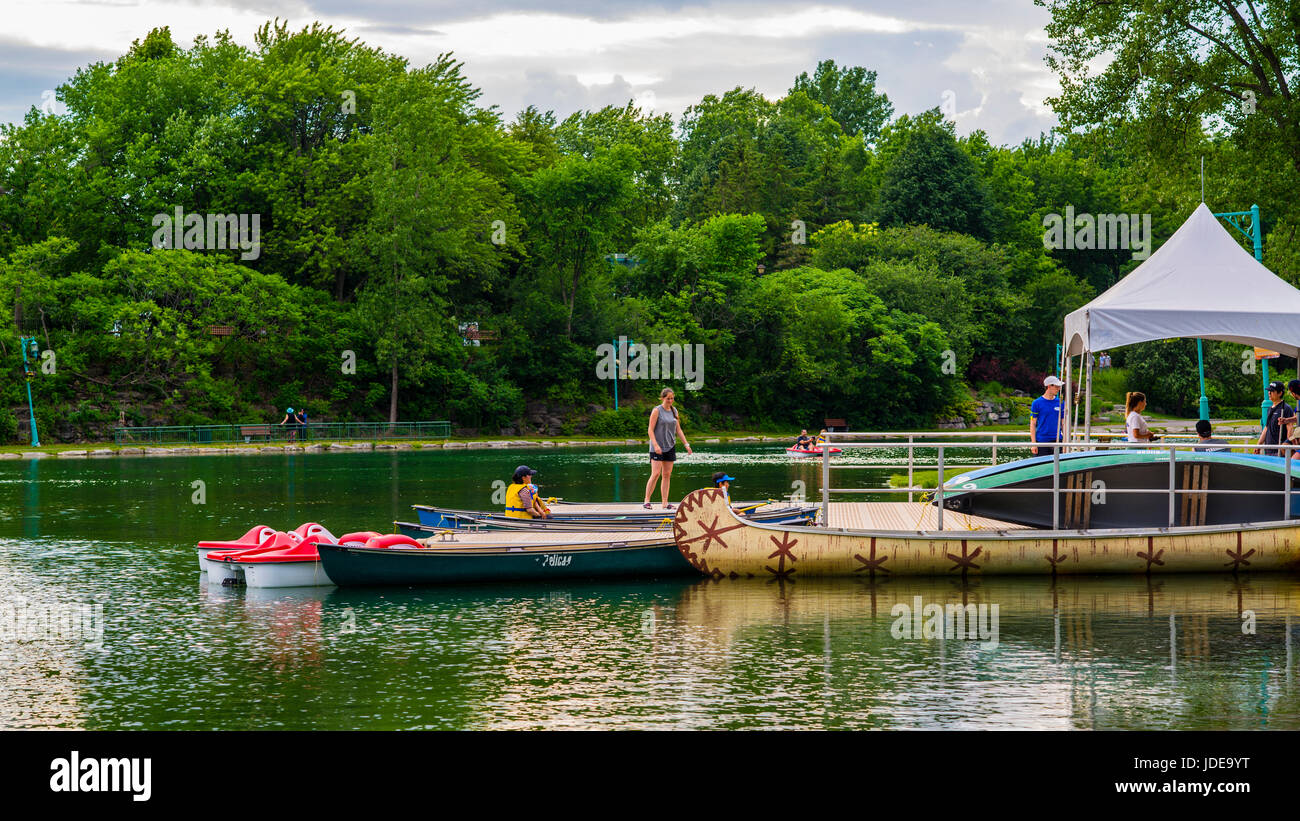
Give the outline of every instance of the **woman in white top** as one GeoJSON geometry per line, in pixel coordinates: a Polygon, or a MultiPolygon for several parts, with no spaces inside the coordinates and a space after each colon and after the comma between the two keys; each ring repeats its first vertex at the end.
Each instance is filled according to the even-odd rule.
{"type": "Polygon", "coordinates": [[[1140,392],[1129,392],[1126,398],[1126,407],[1127,411],[1126,422],[1128,442],[1155,441],[1156,437],[1151,434],[1145,420],[1141,414],[1147,404],[1145,395],[1140,392]]]}

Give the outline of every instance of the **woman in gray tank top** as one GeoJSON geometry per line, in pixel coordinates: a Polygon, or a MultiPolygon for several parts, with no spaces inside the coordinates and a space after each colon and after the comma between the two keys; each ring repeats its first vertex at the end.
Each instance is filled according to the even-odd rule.
{"type": "Polygon", "coordinates": [[[649,510],[652,506],[650,501],[656,482],[660,481],[661,496],[665,510],[674,506],[668,502],[670,478],[676,455],[675,442],[679,436],[689,454],[694,453],[681,428],[679,415],[674,406],[675,396],[671,389],[665,388],[660,395],[661,403],[652,410],[649,421],[648,431],[651,465],[651,475],[646,487],[643,507],[649,510]]]}

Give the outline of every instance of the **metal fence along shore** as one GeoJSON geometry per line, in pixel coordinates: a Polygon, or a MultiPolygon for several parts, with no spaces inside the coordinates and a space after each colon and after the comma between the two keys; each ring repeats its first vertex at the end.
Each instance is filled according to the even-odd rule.
{"type": "Polygon", "coordinates": [[[310,423],[300,426],[258,423],[233,425],[160,426],[114,428],[114,442],[120,445],[142,443],[232,443],[401,439],[445,439],[451,436],[450,421],[425,421],[421,422],[356,422],[310,423]]]}

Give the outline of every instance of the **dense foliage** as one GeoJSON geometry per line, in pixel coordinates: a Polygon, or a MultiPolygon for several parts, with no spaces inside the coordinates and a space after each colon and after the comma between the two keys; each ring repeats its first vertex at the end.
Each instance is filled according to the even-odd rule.
{"type": "MultiPolygon", "coordinates": [[[[314,419],[452,419],[458,428],[643,434],[643,403],[672,385],[691,425],[820,425],[823,417],[846,417],[855,428],[925,425],[968,400],[967,384],[996,382],[1031,392],[1050,368],[1063,317],[1135,266],[1129,251],[1045,249],[1043,216],[1065,212],[1153,214],[1156,237],[1167,237],[1199,199],[1192,158],[1205,154],[1216,207],[1263,207],[1270,265],[1300,282],[1300,251],[1289,193],[1300,165],[1295,120],[1296,19],[1268,10],[1256,21],[1205,22],[1211,2],[1093,4],[1053,0],[1053,62],[1065,85],[1056,106],[1069,130],[1013,146],[993,146],[981,131],[961,138],[937,110],[897,115],[869,69],[822,62],[775,101],[743,87],[705,96],[675,123],[627,104],[564,118],[529,107],[509,120],[479,102],[479,93],[449,54],[422,68],[329,28],[266,24],[248,49],[222,33],[184,47],[156,28],[117,61],[86,66],[57,91],[67,113],[30,111],[22,124],[0,127],[0,310],[58,360],[34,381],[40,425],[57,439],[88,437],[110,425],[278,420],[286,405],[305,406],[314,419]],[[613,384],[600,378],[601,346],[619,338],[703,350],[697,391],[683,372],[620,382],[621,412],[612,411],[613,384]],[[210,215],[257,216],[257,246],[214,248],[210,215]],[[1249,90],[1259,116],[1239,117],[1234,108],[1249,90]],[[1099,76],[1087,74],[1101,52],[1119,55],[1099,76]]],[[[1158,407],[1188,408],[1184,349],[1138,346],[1129,367],[1158,407]]],[[[20,379],[3,381],[0,438],[13,438],[25,404],[20,379]]],[[[1252,387],[1242,375],[1224,380],[1211,401],[1249,406],[1252,387]]],[[[0,368],[19,374],[19,352],[12,333],[0,334],[0,368]]],[[[1213,368],[1227,374],[1241,348],[1217,344],[1213,368]]]]}

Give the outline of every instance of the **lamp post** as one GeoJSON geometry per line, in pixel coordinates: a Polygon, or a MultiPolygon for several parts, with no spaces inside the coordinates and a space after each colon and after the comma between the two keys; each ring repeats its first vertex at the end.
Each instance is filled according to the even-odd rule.
{"type": "MultiPolygon", "coordinates": [[[[614,386],[614,410],[618,412],[619,406],[619,401],[618,392],[619,380],[621,375],[619,365],[621,358],[620,349],[621,351],[620,338],[615,338],[613,342],[615,358],[614,367],[615,371],[614,386]]],[[[629,339],[627,348],[630,353],[634,341],[629,339]]]]}
{"type": "Polygon", "coordinates": [[[20,348],[22,353],[23,365],[25,375],[29,413],[29,420],[31,436],[31,447],[40,447],[36,421],[34,415],[34,409],[32,400],[31,387],[33,372],[28,363],[27,353],[29,344],[34,361],[38,353],[38,346],[36,338],[32,337],[20,337],[20,348]]]}

